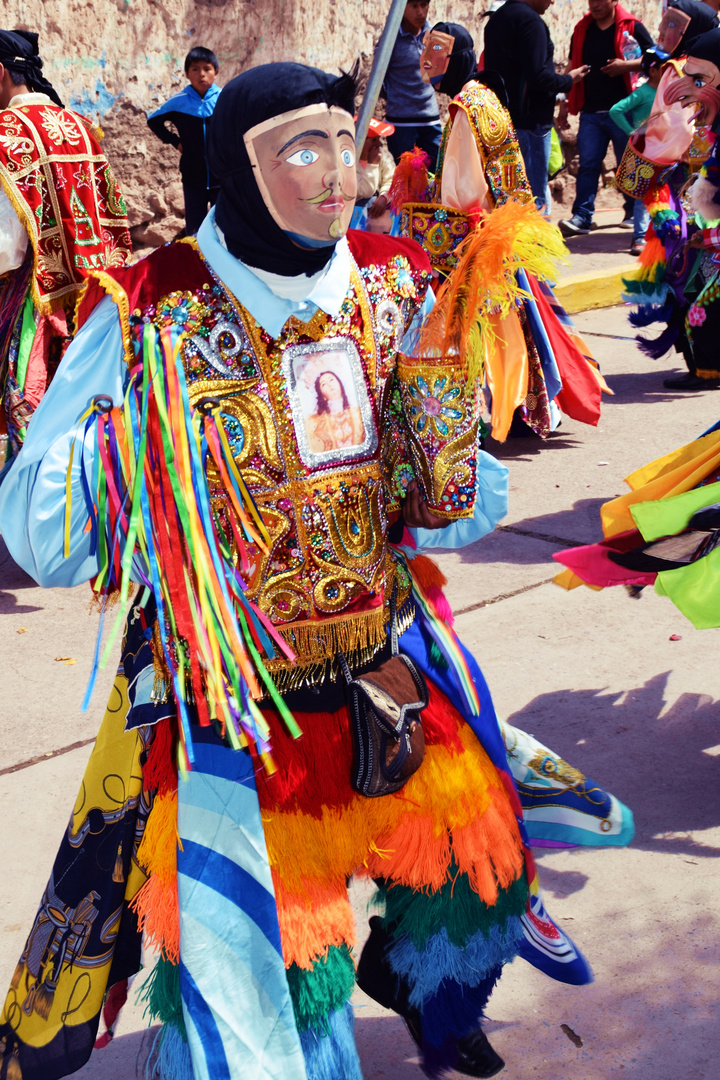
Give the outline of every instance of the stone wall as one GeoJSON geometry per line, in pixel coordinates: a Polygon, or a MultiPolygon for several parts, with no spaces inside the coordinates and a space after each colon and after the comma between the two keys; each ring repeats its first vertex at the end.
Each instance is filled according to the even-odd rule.
{"type": "MultiPolygon", "coordinates": [[[[116,170],[127,199],[134,243],[139,248],[154,246],[176,235],[182,227],[183,203],[175,150],[160,143],[146,127],[145,116],[184,84],[183,61],[188,49],[199,44],[212,48],[219,56],[221,84],[249,67],[268,62],[291,59],[331,69],[349,66],[359,54],[368,59],[382,28],[390,0],[69,0],[36,0],[32,20],[28,21],[28,0],[4,0],[2,25],[37,30],[48,76],[69,106],[99,121],[106,134],[104,149],[116,170]]],[[[559,62],[565,60],[573,25],[586,11],[584,0],[557,0],[547,15],[559,62]]],[[[431,22],[445,18],[467,25],[480,45],[482,37],[482,13],[488,5],[467,0],[432,1],[431,22]]],[[[661,0],[640,0],[631,7],[653,32],[660,18],[661,0]]]]}

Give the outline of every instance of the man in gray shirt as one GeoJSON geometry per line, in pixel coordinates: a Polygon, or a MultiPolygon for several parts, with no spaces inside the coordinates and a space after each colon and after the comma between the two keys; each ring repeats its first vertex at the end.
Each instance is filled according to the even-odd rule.
{"type": "Polygon", "coordinates": [[[388,147],[396,162],[403,152],[417,146],[425,151],[430,158],[429,170],[435,172],[442,130],[435,90],[429,83],[423,81],[420,69],[420,60],[425,32],[431,28],[428,20],[429,0],[408,0],[383,85],[383,93],[386,99],[386,120],[394,125],[396,131],[388,139],[388,147]]]}

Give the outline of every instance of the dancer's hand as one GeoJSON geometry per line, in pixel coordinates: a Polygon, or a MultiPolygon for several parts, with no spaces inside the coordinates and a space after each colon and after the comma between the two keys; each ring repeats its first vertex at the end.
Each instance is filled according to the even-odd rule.
{"type": "Polygon", "coordinates": [[[413,528],[438,529],[447,527],[450,523],[447,519],[439,517],[431,512],[428,508],[426,500],[422,499],[417,483],[414,479],[408,486],[406,498],[403,503],[403,516],[406,526],[413,528]]]}

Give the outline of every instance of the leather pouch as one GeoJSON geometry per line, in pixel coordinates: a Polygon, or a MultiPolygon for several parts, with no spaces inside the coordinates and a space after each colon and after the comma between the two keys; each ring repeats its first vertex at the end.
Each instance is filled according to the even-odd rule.
{"type": "Polygon", "coordinates": [[[347,682],[348,702],[353,735],[354,755],[351,779],[354,789],[366,797],[375,797],[395,792],[401,788],[422,763],[425,749],[424,736],[420,714],[428,703],[428,689],[423,675],[408,657],[398,652],[394,597],[393,595],[391,640],[393,654],[375,669],[353,679],[344,656],[340,654],[340,663],[347,682]]]}

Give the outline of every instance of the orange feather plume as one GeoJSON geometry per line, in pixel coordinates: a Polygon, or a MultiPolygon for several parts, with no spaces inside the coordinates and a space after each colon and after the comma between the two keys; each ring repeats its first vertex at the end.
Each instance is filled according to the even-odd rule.
{"type": "Polygon", "coordinates": [[[488,214],[480,214],[477,225],[457,250],[460,261],[438,293],[436,305],[426,321],[419,339],[418,355],[441,356],[458,355],[467,366],[470,378],[480,376],[484,360],[484,336],[492,334],[489,317],[493,312],[505,315],[524,298],[525,294],[517,281],[516,272],[520,267],[544,281],[555,276],[555,261],[566,256],[566,251],[558,230],[540,215],[533,203],[511,199],[488,214]]]}

